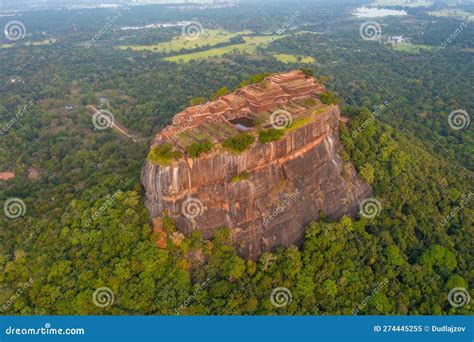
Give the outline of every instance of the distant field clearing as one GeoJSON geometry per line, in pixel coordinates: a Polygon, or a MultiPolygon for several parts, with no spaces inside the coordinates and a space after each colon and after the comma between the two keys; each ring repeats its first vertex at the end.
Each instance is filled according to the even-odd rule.
{"type": "Polygon", "coordinates": [[[467,19],[471,16],[474,20],[474,14],[470,12],[465,11],[461,9],[445,9],[441,10],[428,12],[429,15],[437,17],[448,17],[460,19],[462,20],[467,19]]]}
{"type": "MultiPolygon", "coordinates": [[[[41,41],[29,41],[24,43],[25,46],[41,46],[46,45],[53,44],[57,42],[57,39],[55,38],[50,38],[52,39],[48,39],[41,41]]],[[[0,44],[0,48],[10,48],[15,46],[15,44],[0,44]]],[[[20,44],[17,46],[21,46],[20,44]]]]}
{"type": "Polygon", "coordinates": [[[184,63],[194,60],[202,59],[221,56],[228,53],[255,53],[257,48],[258,47],[262,47],[269,44],[275,40],[287,37],[282,35],[283,36],[251,36],[243,37],[246,43],[240,44],[234,44],[219,48],[215,48],[203,51],[191,53],[168,57],[164,58],[164,60],[173,62],[184,63]]]}
{"type": "Polygon", "coordinates": [[[436,47],[428,45],[420,45],[408,43],[400,43],[392,46],[393,49],[397,51],[409,53],[419,53],[423,51],[432,51],[437,48],[436,47]]]}
{"type": "Polygon", "coordinates": [[[299,63],[310,64],[315,62],[316,61],[313,57],[307,56],[301,56],[297,55],[287,54],[277,53],[279,54],[273,54],[274,57],[278,60],[284,63],[299,63]]]}
{"type": "Polygon", "coordinates": [[[239,36],[252,34],[252,31],[245,31],[230,33],[223,30],[204,30],[202,34],[196,40],[190,40],[183,36],[182,35],[174,37],[171,41],[152,45],[122,45],[117,48],[124,50],[129,49],[136,51],[174,52],[184,49],[193,49],[205,46],[214,46],[223,43],[228,43],[233,38],[239,36]]]}

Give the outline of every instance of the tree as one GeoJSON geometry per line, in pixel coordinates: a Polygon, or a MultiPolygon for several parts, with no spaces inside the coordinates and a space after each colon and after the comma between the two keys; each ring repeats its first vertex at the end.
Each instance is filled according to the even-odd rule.
{"type": "Polygon", "coordinates": [[[360,174],[368,184],[373,184],[373,183],[375,179],[375,171],[373,167],[370,163],[365,163],[361,168],[359,171],[360,174]]]}
{"type": "Polygon", "coordinates": [[[228,88],[224,86],[225,87],[220,88],[217,92],[213,94],[212,98],[213,100],[225,95],[229,93],[229,92],[228,88]]]}

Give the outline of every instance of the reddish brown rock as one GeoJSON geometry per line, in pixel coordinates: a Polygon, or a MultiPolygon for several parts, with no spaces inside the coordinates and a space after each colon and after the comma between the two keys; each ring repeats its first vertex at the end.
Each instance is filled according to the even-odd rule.
{"type": "Polygon", "coordinates": [[[371,187],[361,180],[350,163],[344,163],[338,154],[342,149],[338,134],[340,111],[338,106],[322,105],[317,95],[326,90],[313,79],[298,71],[270,76],[259,84],[249,86],[204,105],[189,108],[175,116],[173,123],[155,137],[152,146],[167,142],[183,152],[183,157],[166,166],[155,165],[147,160],[142,171],[142,182],[146,191],[145,203],[152,217],[159,217],[165,212],[175,219],[177,228],[186,235],[199,229],[206,238],[211,238],[218,227],[230,227],[236,248],[241,256],[254,258],[278,245],[300,244],[304,236],[304,228],[323,211],[329,218],[337,219],[344,215],[354,215],[358,210],[360,201],[371,193],[371,187]],[[264,144],[256,142],[240,155],[225,151],[219,144],[227,137],[239,134],[238,122],[259,121],[259,127],[246,127],[251,134],[258,130],[270,127],[272,113],[281,110],[290,115],[293,125],[280,140],[264,144]],[[186,156],[186,146],[204,136],[212,140],[217,145],[211,152],[194,159],[186,156]],[[244,171],[247,176],[235,181],[244,171]]]}
{"type": "Polygon", "coordinates": [[[175,232],[171,234],[171,240],[175,246],[180,246],[185,238],[183,234],[179,232],[175,232]]]}
{"type": "Polygon", "coordinates": [[[167,247],[167,234],[163,228],[162,224],[161,219],[160,219],[156,217],[152,219],[153,225],[153,232],[155,233],[156,239],[156,243],[159,248],[163,249],[167,247]]]}
{"type": "Polygon", "coordinates": [[[15,173],[13,172],[0,172],[0,180],[7,181],[5,180],[13,179],[15,177],[15,173]]]}

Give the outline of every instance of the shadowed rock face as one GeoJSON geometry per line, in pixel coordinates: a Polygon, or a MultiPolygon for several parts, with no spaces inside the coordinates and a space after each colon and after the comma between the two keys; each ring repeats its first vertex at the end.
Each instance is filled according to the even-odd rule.
{"type": "Polygon", "coordinates": [[[371,193],[371,187],[360,179],[351,163],[344,163],[338,155],[342,148],[339,139],[338,130],[340,110],[338,106],[327,106],[317,114],[316,118],[299,128],[287,131],[280,140],[263,144],[257,142],[241,154],[234,154],[218,148],[198,158],[185,157],[167,166],[155,165],[148,161],[144,165],[141,178],[146,191],[145,204],[153,218],[160,217],[165,211],[176,221],[177,229],[186,234],[199,229],[205,238],[210,238],[219,227],[231,227],[233,241],[240,256],[256,259],[262,252],[267,251],[278,245],[299,245],[303,240],[305,227],[313,220],[317,220],[320,212],[324,212],[329,218],[337,219],[343,216],[357,214],[359,203],[371,193]],[[245,177],[235,178],[245,172],[245,177]]]}

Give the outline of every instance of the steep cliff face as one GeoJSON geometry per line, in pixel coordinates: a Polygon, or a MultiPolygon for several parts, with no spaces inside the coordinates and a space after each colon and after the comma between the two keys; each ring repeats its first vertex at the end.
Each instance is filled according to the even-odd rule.
{"type": "MultiPolygon", "coordinates": [[[[338,130],[340,112],[338,106],[331,105],[304,110],[311,115],[288,128],[279,140],[264,143],[256,142],[239,155],[225,150],[217,144],[212,150],[198,158],[182,157],[173,161],[168,165],[156,165],[147,160],[142,171],[142,182],[146,190],[145,204],[153,218],[162,216],[165,211],[174,219],[179,230],[186,234],[199,229],[205,238],[211,238],[218,227],[231,227],[233,240],[240,255],[256,259],[261,253],[279,245],[301,244],[304,236],[304,229],[312,220],[317,220],[320,212],[324,212],[328,217],[336,219],[344,215],[354,215],[358,210],[360,201],[370,194],[371,187],[361,180],[350,163],[344,163],[338,155],[342,148],[339,141],[338,130]]],[[[163,131],[154,141],[155,145],[163,142],[163,131]]],[[[317,97],[313,89],[306,97],[317,97]]],[[[268,108],[264,108],[259,112],[266,112],[268,108]]],[[[253,109],[253,113],[260,111],[253,109]]]]}

